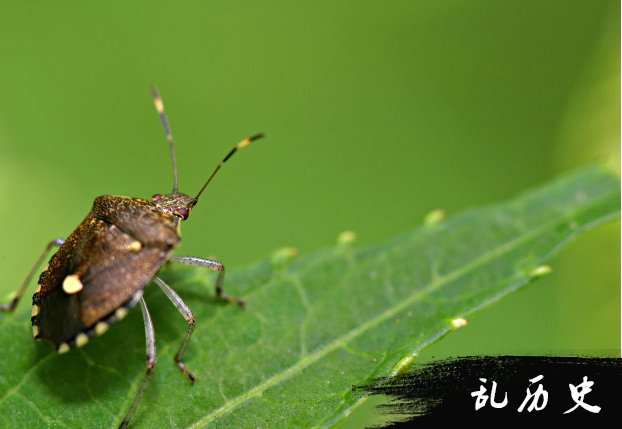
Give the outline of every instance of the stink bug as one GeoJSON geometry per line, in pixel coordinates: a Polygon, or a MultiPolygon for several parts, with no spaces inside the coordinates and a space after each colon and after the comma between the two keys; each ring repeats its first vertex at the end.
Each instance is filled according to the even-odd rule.
{"type": "Polygon", "coordinates": [[[93,337],[105,333],[110,325],[124,318],[129,309],[140,303],[145,326],[147,361],[143,382],[119,428],[127,427],[149,383],[156,365],[155,333],[149,312],[143,297],[143,290],[152,281],[158,285],[189,324],[188,331],[175,357],[175,363],[192,384],[196,379],[182,361],[195,327],[195,316],[178,294],[157,275],[161,267],[168,261],[198,266],[217,271],[216,294],[220,298],[243,307],[244,301],[223,293],[224,265],[216,261],[190,256],[172,256],[180,240],[180,222],[187,219],[202,193],[223,165],[237,150],[245,147],[264,135],[258,134],[243,140],[231,149],[213,171],[195,197],[178,192],[178,180],[174,141],[159,93],[152,86],[152,96],[168,140],[173,164],[174,182],[172,194],[154,194],[150,200],[106,195],[96,198],[88,215],[66,240],[58,239],[50,241],[10,303],[0,305],[0,311],[13,311],[50,249],[59,247],[40,276],[32,301],[32,326],[34,338],[50,343],[60,353],[65,353],[73,347],[82,347],[93,337]]]}

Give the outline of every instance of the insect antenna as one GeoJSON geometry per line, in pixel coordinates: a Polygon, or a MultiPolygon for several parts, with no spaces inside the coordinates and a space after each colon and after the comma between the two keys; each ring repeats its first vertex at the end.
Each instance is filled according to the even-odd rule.
{"type": "Polygon", "coordinates": [[[223,159],[216,167],[205,183],[196,196],[194,200],[198,200],[200,196],[205,189],[214,177],[224,164],[226,162],[232,157],[237,150],[249,146],[253,142],[266,136],[262,133],[259,133],[243,140],[233,147],[223,159]]]}
{"type": "Polygon", "coordinates": [[[162,99],[160,95],[155,86],[151,86],[151,91],[155,106],[158,113],[166,134],[170,149],[173,165],[174,180],[173,193],[177,193],[178,189],[178,177],[176,157],[173,136],[168,122],[167,117],[164,111],[164,107],[162,99]]]}

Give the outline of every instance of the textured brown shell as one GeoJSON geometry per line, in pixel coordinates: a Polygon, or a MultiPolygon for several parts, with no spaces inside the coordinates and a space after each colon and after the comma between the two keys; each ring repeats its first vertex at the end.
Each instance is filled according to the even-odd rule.
{"type": "MultiPolygon", "coordinates": [[[[37,338],[50,342],[57,347],[62,344],[73,345],[76,337],[82,332],[92,337],[94,326],[100,321],[113,322],[120,318],[114,316],[117,309],[135,305],[142,294],[142,290],[153,278],[168,259],[179,240],[174,223],[163,217],[159,228],[166,231],[166,243],[151,240],[148,244],[140,241],[130,232],[140,228],[140,220],[147,217],[153,224],[154,213],[144,200],[135,199],[131,208],[124,207],[123,218],[118,220],[114,212],[102,212],[97,215],[92,210],[53,256],[46,270],[41,274],[38,291],[33,297],[33,305],[39,306],[32,319],[37,338]],[[69,275],[77,275],[83,287],[78,293],[68,294],[63,289],[63,281],[69,275]],[[131,217],[132,210],[136,216],[131,217]]],[[[131,199],[124,197],[99,197],[110,200],[117,199],[125,203],[131,199]]]]}

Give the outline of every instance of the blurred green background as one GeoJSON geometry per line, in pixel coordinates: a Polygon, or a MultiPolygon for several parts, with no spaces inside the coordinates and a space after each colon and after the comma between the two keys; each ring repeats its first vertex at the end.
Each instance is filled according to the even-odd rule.
{"type": "MultiPolygon", "coordinates": [[[[528,1],[468,0],[372,2],[360,1],[183,2],[141,1],[94,3],[77,2],[2,2],[0,34],[0,201],[2,297],[17,287],[48,239],[67,236],[86,214],[95,196],[107,193],[146,197],[171,190],[172,176],[166,142],[147,89],[155,83],[163,95],[177,144],[181,190],[193,194],[231,145],[249,134],[264,130],[269,138],[237,155],[210,187],[184,227],[182,254],[218,257],[232,270],[268,256],[275,249],[289,244],[304,253],[332,244],[341,230],[354,229],[364,245],[416,227],[428,211],[441,207],[451,214],[468,208],[503,200],[591,160],[604,159],[620,170],[620,7],[617,1],[532,0],[528,1]]],[[[483,353],[620,355],[620,227],[618,223],[587,233],[552,262],[554,274],[472,317],[468,326],[429,349],[420,359],[483,353]]],[[[376,418],[370,405],[357,411],[343,427],[359,427],[376,418]]]]}

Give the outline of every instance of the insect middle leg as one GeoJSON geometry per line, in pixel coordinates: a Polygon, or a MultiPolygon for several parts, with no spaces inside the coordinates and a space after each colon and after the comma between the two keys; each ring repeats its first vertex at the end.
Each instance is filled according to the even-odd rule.
{"type": "Polygon", "coordinates": [[[10,303],[6,304],[0,304],[0,311],[14,311],[16,307],[26,290],[32,279],[45,259],[45,258],[48,253],[53,247],[57,247],[64,244],[64,240],[60,238],[51,241],[47,244],[45,249],[39,257],[22,284],[15,294],[13,298],[10,303]]]}
{"type": "Polygon", "coordinates": [[[217,261],[202,258],[187,256],[178,256],[170,258],[172,261],[186,265],[192,265],[210,269],[211,270],[218,271],[218,276],[216,282],[216,294],[219,298],[238,305],[243,308],[246,304],[242,299],[226,294],[223,290],[224,277],[225,273],[225,268],[223,264],[217,261]]]}
{"type": "Polygon", "coordinates": [[[182,372],[190,381],[192,383],[194,383],[196,379],[183,362],[183,357],[187,349],[191,337],[194,331],[196,323],[194,314],[177,293],[160,278],[156,276],[154,281],[161,289],[182,315],[189,325],[187,334],[176,355],[175,356],[175,361],[178,367],[182,372]]]}
{"type": "Polygon", "coordinates": [[[128,413],[119,427],[119,429],[126,429],[133,415],[134,415],[142,397],[150,382],[156,366],[156,356],[155,333],[151,317],[143,297],[140,301],[144,321],[146,344],[146,372],[139,390],[136,395],[128,412],[128,413]]]}

